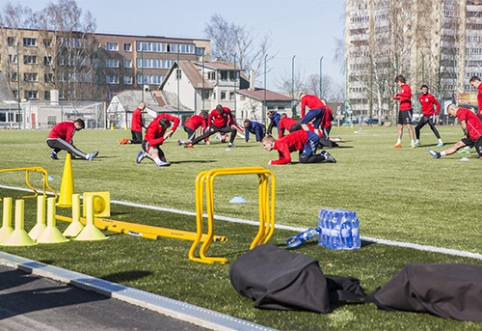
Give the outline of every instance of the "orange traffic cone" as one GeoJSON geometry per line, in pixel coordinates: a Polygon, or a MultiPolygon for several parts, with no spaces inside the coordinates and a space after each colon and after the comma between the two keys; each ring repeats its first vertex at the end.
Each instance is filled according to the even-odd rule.
{"type": "Polygon", "coordinates": [[[71,157],[70,153],[67,153],[62,179],[60,192],[58,200],[57,207],[72,207],[72,196],[74,193],[74,185],[72,168],[72,164],[71,157]]]}

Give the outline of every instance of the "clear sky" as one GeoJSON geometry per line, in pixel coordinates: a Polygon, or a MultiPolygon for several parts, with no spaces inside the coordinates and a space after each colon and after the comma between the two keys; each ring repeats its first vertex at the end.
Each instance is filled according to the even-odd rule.
{"type": "MultiPolygon", "coordinates": [[[[268,89],[276,90],[282,80],[291,80],[293,55],[295,72],[306,78],[311,75],[320,73],[320,60],[322,56],[322,73],[331,77],[336,82],[341,84],[345,81],[339,65],[333,62],[336,47],[335,38],[343,39],[344,27],[344,0],[246,0],[236,1],[224,0],[76,0],[77,5],[85,12],[90,11],[96,19],[98,33],[105,33],[135,35],[148,35],[187,38],[207,38],[204,30],[212,15],[217,14],[221,16],[229,23],[245,26],[256,36],[261,37],[270,31],[272,40],[268,56],[278,54],[267,66],[273,69],[267,75],[266,84],[268,89]]],[[[39,0],[10,0],[10,4],[27,6],[36,11],[43,9],[49,2],[57,3],[57,1],[39,0]]],[[[263,80],[257,79],[263,84],[263,80]]]]}

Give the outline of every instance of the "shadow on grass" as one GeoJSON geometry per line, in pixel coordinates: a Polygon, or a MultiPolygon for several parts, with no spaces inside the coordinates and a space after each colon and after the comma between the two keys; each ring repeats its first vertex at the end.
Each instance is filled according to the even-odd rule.
{"type": "Polygon", "coordinates": [[[116,283],[121,283],[125,282],[138,280],[148,276],[152,274],[152,272],[148,271],[136,270],[134,271],[130,271],[120,272],[103,276],[103,277],[100,278],[116,283]]]}

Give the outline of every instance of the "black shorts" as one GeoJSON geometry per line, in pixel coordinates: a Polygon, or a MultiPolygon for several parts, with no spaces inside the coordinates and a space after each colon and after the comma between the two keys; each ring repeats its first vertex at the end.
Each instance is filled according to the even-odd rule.
{"type": "Polygon", "coordinates": [[[398,124],[405,125],[411,125],[412,123],[412,117],[413,111],[411,110],[402,110],[404,111],[399,111],[398,122],[398,124]]]}
{"type": "Polygon", "coordinates": [[[481,156],[482,158],[482,136],[478,138],[480,139],[475,140],[475,141],[469,138],[462,138],[461,141],[467,146],[471,147],[475,147],[476,150],[480,158],[481,156]]]}

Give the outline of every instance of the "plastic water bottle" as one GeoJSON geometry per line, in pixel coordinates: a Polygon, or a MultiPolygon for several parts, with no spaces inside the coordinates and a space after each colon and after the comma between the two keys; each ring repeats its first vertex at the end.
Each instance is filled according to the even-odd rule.
{"type": "Polygon", "coordinates": [[[325,221],[327,212],[327,210],[323,209],[321,209],[318,218],[318,226],[321,230],[320,236],[319,236],[318,240],[318,244],[324,246],[324,238],[326,231],[326,225],[325,221]]]}
{"type": "Polygon", "coordinates": [[[314,238],[318,236],[319,236],[320,232],[321,232],[321,228],[317,227],[318,228],[310,228],[296,235],[289,238],[288,238],[286,242],[287,246],[292,248],[297,247],[306,241],[314,238]]]}
{"type": "Polygon", "coordinates": [[[332,225],[331,244],[331,248],[337,250],[342,248],[341,245],[341,240],[340,235],[341,229],[342,215],[341,211],[338,210],[334,212],[334,216],[331,221],[332,225]]]}
{"type": "Polygon", "coordinates": [[[352,234],[353,244],[353,248],[357,249],[361,247],[361,241],[359,233],[359,220],[357,217],[355,212],[353,212],[352,219],[351,218],[352,224],[352,230],[351,228],[352,234]]]}
{"type": "Polygon", "coordinates": [[[342,213],[341,226],[341,249],[352,249],[353,245],[352,228],[352,222],[350,216],[350,212],[345,211],[342,213]]]}

